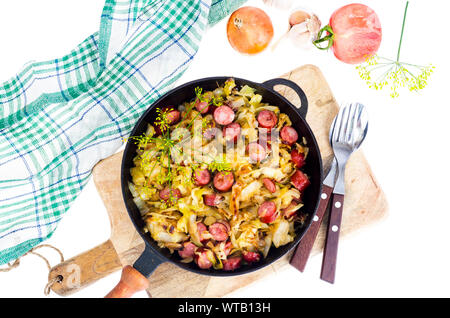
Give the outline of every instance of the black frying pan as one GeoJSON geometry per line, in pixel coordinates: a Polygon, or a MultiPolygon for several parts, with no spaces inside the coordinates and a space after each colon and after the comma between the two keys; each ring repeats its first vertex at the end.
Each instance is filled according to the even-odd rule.
{"type": "MultiPolygon", "coordinates": [[[[305,120],[308,108],[308,102],[305,94],[299,86],[292,81],[278,78],[267,81],[262,84],[239,78],[234,78],[238,87],[245,85],[255,88],[257,93],[261,95],[263,102],[278,106],[282,112],[288,115],[292,122],[292,126],[296,129],[300,136],[306,139],[309,150],[306,164],[302,170],[310,177],[310,186],[304,191],[302,199],[304,204],[302,211],[308,214],[303,226],[297,225],[295,241],[278,248],[271,248],[267,257],[256,263],[249,265],[242,266],[234,271],[227,271],[210,269],[206,270],[198,268],[194,262],[188,263],[182,263],[178,253],[170,254],[169,249],[161,249],[148,233],[143,233],[144,223],[139,210],[133,201],[133,197],[128,188],[128,184],[131,180],[130,170],[133,166],[133,159],[136,155],[137,146],[133,143],[127,143],[124,153],[121,170],[121,183],[123,196],[128,213],[136,229],[145,242],[145,250],[132,266],[145,277],[149,277],[154,270],[161,264],[165,262],[170,262],[182,268],[202,275],[221,276],[231,276],[249,273],[271,264],[287,253],[300,241],[312,222],[320,197],[322,182],[322,163],[319,148],[315,138],[309,126],[305,120]],[[275,85],[284,85],[293,89],[299,97],[301,102],[301,108],[297,108],[281,95],[273,90],[275,85]]],[[[153,123],[156,117],[156,108],[161,108],[168,105],[179,105],[186,101],[192,100],[195,96],[194,89],[199,86],[205,91],[214,90],[218,83],[222,84],[230,77],[211,77],[197,80],[184,84],[170,91],[155,102],[140,118],[130,136],[140,136],[147,130],[148,123],[153,123]]],[[[119,293],[111,296],[124,296],[119,293]]]]}

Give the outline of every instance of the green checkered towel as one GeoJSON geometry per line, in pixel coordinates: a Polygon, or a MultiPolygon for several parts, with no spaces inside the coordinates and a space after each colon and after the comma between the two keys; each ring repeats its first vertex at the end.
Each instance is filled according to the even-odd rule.
{"type": "Polygon", "coordinates": [[[165,0],[142,0],[122,1],[106,0],[101,19],[100,30],[89,37],[64,57],[44,62],[27,64],[17,75],[0,85],[0,265],[12,261],[52,235],[62,217],[89,179],[93,166],[100,160],[116,152],[143,112],[156,100],[170,89],[186,69],[196,53],[203,33],[208,24],[214,24],[242,4],[245,0],[165,0]]]}

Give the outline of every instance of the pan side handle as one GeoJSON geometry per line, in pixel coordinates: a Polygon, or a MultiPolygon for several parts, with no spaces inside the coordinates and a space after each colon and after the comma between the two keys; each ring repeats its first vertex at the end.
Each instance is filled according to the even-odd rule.
{"type": "Polygon", "coordinates": [[[146,244],[145,250],[132,266],[128,265],[123,268],[121,278],[119,282],[104,298],[128,298],[138,292],[148,288],[149,284],[148,278],[158,266],[165,262],[163,258],[157,254],[146,244]]]}
{"type": "Polygon", "coordinates": [[[282,78],[275,78],[270,80],[269,80],[262,83],[262,85],[270,89],[274,90],[274,87],[278,85],[283,85],[289,87],[295,91],[299,98],[301,103],[301,107],[297,110],[301,117],[306,120],[306,116],[308,111],[308,100],[305,93],[304,92],[296,83],[290,80],[282,78]]]}

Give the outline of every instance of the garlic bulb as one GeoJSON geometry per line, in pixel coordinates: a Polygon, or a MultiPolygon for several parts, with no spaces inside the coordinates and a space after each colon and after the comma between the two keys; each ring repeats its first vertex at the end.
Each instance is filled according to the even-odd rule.
{"type": "Polygon", "coordinates": [[[285,10],[289,9],[292,5],[294,2],[294,0],[263,0],[264,3],[269,6],[272,6],[278,9],[285,10]]]}
{"type": "Polygon", "coordinates": [[[311,44],[316,38],[321,26],[321,22],[318,17],[314,14],[304,9],[296,8],[291,14],[289,20],[290,29],[288,32],[288,36],[294,45],[300,47],[305,48],[312,45],[311,44]]]}

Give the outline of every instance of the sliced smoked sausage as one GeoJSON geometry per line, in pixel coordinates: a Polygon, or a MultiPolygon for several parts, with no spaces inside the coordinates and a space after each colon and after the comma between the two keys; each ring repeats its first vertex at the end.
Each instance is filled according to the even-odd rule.
{"type": "Polygon", "coordinates": [[[211,180],[211,176],[209,171],[207,170],[209,169],[196,169],[194,173],[194,180],[196,185],[203,186],[208,184],[211,180]]]}
{"type": "Polygon", "coordinates": [[[210,110],[210,106],[209,103],[204,101],[202,102],[198,100],[197,100],[195,104],[195,108],[202,114],[206,114],[210,110]]]}
{"type": "Polygon", "coordinates": [[[180,120],[181,116],[181,112],[174,108],[176,107],[173,106],[167,106],[162,109],[162,112],[167,114],[166,117],[168,121],[169,125],[175,124],[176,123],[180,120]]]}
{"type": "Polygon", "coordinates": [[[178,250],[178,254],[183,258],[194,257],[194,254],[197,247],[193,243],[188,241],[183,243],[183,248],[180,250],[178,250]]]}
{"type": "Polygon", "coordinates": [[[204,204],[210,206],[216,206],[222,202],[224,198],[223,197],[223,196],[215,194],[204,194],[203,196],[204,204]]]}
{"type": "Polygon", "coordinates": [[[226,225],[220,222],[218,222],[211,224],[209,227],[209,232],[212,236],[214,240],[219,241],[226,241],[228,238],[228,231],[226,225]]]}
{"type": "Polygon", "coordinates": [[[235,122],[230,124],[229,124],[223,128],[223,136],[227,142],[235,142],[237,141],[239,137],[241,132],[241,128],[239,124],[235,122]]]}
{"type": "Polygon", "coordinates": [[[271,201],[267,201],[260,205],[260,206],[258,210],[258,214],[260,218],[261,221],[265,223],[272,223],[277,217],[276,208],[276,204],[271,201]]]}
{"type": "Polygon", "coordinates": [[[231,231],[231,227],[229,223],[225,220],[219,220],[216,222],[221,223],[226,226],[227,230],[227,232],[230,232],[231,231]]]}
{"type": "Polygon", "coordinates": [[[205,234],[207,234],[207,228],[205,224],[201,222],[197,222],[197,231],[200,241],[203,242],[207,240],[208,238],[205,237],[205,234]]]}
{"type": "Polygon", "coordinates": [[[208,269],[212,266],[212,262],[211,261],[208,257],[208,250],[201,248],[195,254],[194,260],[199,267],[199,268],[204,269],[208,269]]]}
{"type": "Polygon", "coordinates": [[[269,191],[269,192],[274,193],[276,192],[276,186],[275,184],[271,179],[267,178],[263,178],[262,181],[264,185],[269,191]]]}
{"type": "Polygon", "coordinates": [[[296,130],[292,127],[290,126],[286,126],[282,128],[280,132],[280,136],[282,140],[283,143],[290,145],[294,144],[298,139],[298,134],[296,130]]]}
{"type": "Polygon", "coordinates": [[[263,110],[258,114],[257,119],[259,126],[260,127],[270,129],[276,126],[278,120],[276,115],[273,111],[267,110],[263,110]]]}
{"type": "Polygon", "coordinates": [[[181,193],[179,189],[165,188],[159,192],[159,196],[162,200],[167,201],[172,197],[174,200],[181,198],[181,193]]]}
{"type": "Polygon", "coordinates": [[[217,173],[214,177],[213,182],[214,186],[218,191],[225,192],[230,190],[233,185],[234,181],[234,178],[233,174],[229,171],[222,171],[217,173]]]}
{"type": "Polygon", "coordinates": [[[247,148],[249,156],[250,159],[252,163],[258,162],[263,160],[266,158],[267,154],[266,150],[263,146],[256,142],[253,142],[248,144],[247,148]]]}
{"type": "MultiPolygon", "coordinates": [[[[181,112],[174,108],[174,106],[166,106],[161,109],[162,114],[163,113],[167,115],[166,116],[169,125],[172,125],[176,123],[180,120],[181,116],[181,112]]],[[[154,121],[153,125],[155,132],[155,136],[159,136],[166,132],[166,129],[164,129],[161,126],[159,121],[154,121]]]]}
{"type": "Polygon", "coordinates": [[[248,251],[244,251],[243,253],[243,257],[246,262],[250,263],[254,262],[258,262],[260,260],[261,256],[259,253],[255,252],[248,251]]]}
{"type": "Polygon", "coordinates": [[[298,170],[291,176],[291,181],[296,188],[301,192],[307,188],[310,184],[309,178],[302,172],[303,171],[298,170]]]}
{"type": "Polygon", "coordinates": [[[297,209],[295,209],[293,208],[299,204],[299,201],[295,199],[291,201],[291,202],[287,207],[282,210],[283,214],[286,217],[284,218],[289,218],[297,213],[297,209]]]}
{"type": "Polygon", "coordinates": [[[233,122],[235,115],[234,111],[229,106],[223,105],[217,108],[216,108],[213,114],[214,120],[219,124],[224,126],[229,124],[233,122]]]}
{"type": "Polygon", "coordinates": [[[223,263],[223,269],[226,271],[232,271],[240,267],[241,263],[241,257],[230,257],[232,258],[227,258],[227,259],[222,261],[223,263]]]}
{"type": "Polygon", "coordinates": [[[305,156],[302,152],[301,154],[297,149],[293,149],[291,153],[291,159],[294,164],[297,168],[301,168],[304,166],[305,162],[305,156]]]}

